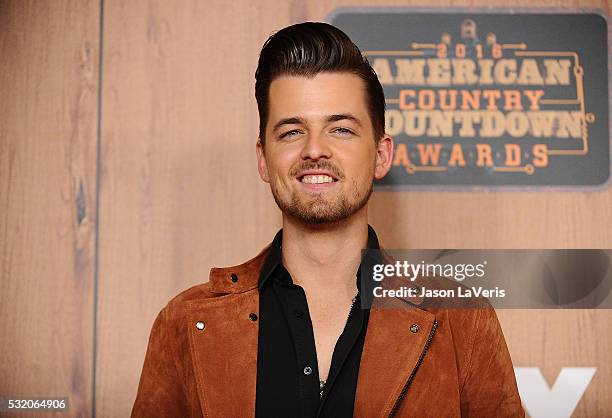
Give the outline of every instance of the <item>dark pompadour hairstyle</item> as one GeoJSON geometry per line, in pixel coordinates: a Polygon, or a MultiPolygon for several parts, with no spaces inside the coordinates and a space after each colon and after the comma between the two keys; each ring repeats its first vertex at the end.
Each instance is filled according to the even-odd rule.
{"type": "Polygon", "coordinates": [[[255,94],[258,106],[260,120],[259,127],[259,138],[263,145],[265,138],[265,129],[269,114],[269,87],[273,80],[282,75],[313,77],[321,72],[348,72],[359,76],[365,83],[367,104],[374,131],[376,142],[384,135],[385,100],[383,90],[376,74],[365,57],[345,33],[330,24],[317,22],[307,22],[289,26],[272,34],[263,45],[255,75],[255,94]]]}

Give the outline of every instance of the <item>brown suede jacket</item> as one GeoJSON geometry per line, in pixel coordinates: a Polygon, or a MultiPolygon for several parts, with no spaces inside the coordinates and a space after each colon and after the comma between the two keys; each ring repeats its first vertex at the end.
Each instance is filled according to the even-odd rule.
{"type": "MultiPolygon", "coordinates": [[[[421,309],[418,297],[410,300],[397,298],[397,309],[371,309],[360,366],[354,406],[354,417],[524,417],[510,356],[495,312],[490,306],[485,309],[421,309]]],[[[259,273],[270,246],[256,257],[236,267],[211,269],[209,282],[185,290],[170,301],[159,313],[152,327],[137,394],[131,417],[253,417],[255,409],[258,335],[259,273]]]]}

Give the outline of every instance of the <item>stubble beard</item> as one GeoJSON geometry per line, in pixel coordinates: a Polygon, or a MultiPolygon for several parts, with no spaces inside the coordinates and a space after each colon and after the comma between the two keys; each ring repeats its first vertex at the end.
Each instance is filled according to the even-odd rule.
{"type": "Polygon", "coordinates": [[[324,197],[325,192],[317,193],[307,201],[301,200],[297,193],[293,192],[290,198],[284,199],[272,188],[272,193],[275,200],[281,211],[285,214],[295,218],[300,221],[307,224],[321,224],[338,222],[348,218],[364,207],[367,203],[373,191],[373,181],[366,192],[360,193],[356,183],[352,183],[351,199],[349,199],[346,193],[341,193],[332,201],[324,197]]]}

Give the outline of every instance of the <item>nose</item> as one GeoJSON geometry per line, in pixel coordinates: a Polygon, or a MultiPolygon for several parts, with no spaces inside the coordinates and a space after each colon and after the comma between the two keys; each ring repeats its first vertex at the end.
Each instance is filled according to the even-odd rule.
{"type": "Polygon", "coordinates": [[[317,160],[321,158],[331,158],[332,153],[326,138],[322,135],[318,133],[311,133],[305,138],[301,152],[301,159],[308,159],[317,160]]]}

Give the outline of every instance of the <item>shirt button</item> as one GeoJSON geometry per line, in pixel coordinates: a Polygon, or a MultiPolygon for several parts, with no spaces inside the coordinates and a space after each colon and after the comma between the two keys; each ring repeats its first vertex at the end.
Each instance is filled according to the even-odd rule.
{"type": "Polygon", "coordinates": [[[311,375],[312,373],[312,368],[310,366],[306,366],[303,371],[305,375],[311,375]]]}
{"type": "Polygon", "coordinates": [[[203,330],[205,327],[205,323],[202,321],[198,321],[196,324],[196,328],[199,330],[203,330]]]}
{"type": "Polygon", "coordinates": [[[294,310],[294,314],[297,318],[301,318],[303,315],[303,311],[299,309],[295,309],[297,310],[294,310]]]}

